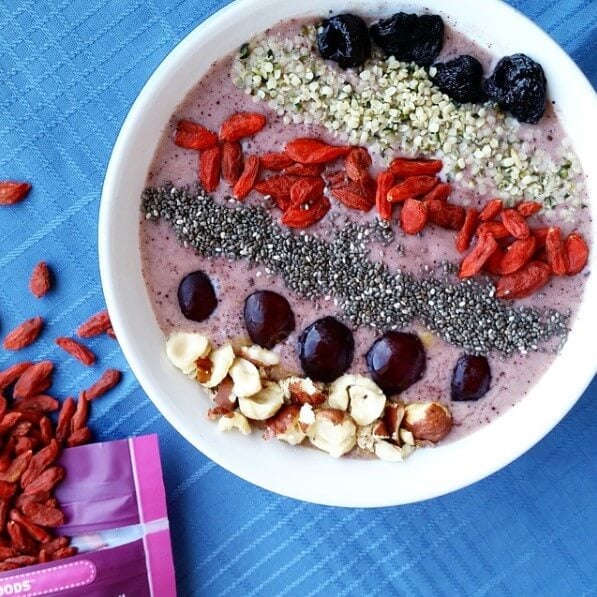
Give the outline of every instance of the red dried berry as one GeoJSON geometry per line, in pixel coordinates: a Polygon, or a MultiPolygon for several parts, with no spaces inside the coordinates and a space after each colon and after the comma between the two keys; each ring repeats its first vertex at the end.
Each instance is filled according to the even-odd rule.
{"type": "Polygon", "coordinates": [[[513,209],[506,209],[501,214],[502,222],[509,233],[516,238],[525,238],[529,236],[529,228],[523,216],[517,211],[513,209]]]}
{"type": "Polygon", "coordinates": [[[15,384],[13,391],[14,398],[23,398],[34,395],[40,394],[50,387],[51,383],[51,375],[54,367],[52,361],[42,361],[31,366],[24,371],[15,384]]]}
{"type": "Polygon", "coordinates": [[[414,176],[407,179],[391,188],[388,194],[388,200],[392,203],[403,201],[409,198],[419,198],[429,193],[439,182],[437,178],[429,176],[424,175],[420,176],[414,176]]]}
{"type": "Polygon", "coordinates": [[[231,185],[233,185],[238,181],[243,169],[243,159],[242,148],[239,142],[223,142],[221,148],[222,177],[231,185]]]}
{"type": "Polygon", "coordinates": [[[215,191],[219,183],[221,174],[221,164],[222,160],[220,147],[216,145],[201,152],[199,156],[199,178],[201,185],[207,192],[211,192],[215,191]]]}
{"type": "Polygon", "coordinates": [[[218,139],[216,134],[202,126],[189,120],[182,120],[178,122],[174,138],[174,143],[179,146],[184,148],[198,150],[204,150],[217,144],[218,139]]]}
{"type": "Polygon", "coordinates": [[[561,276],[567,273],[569,266],[568,256],[561,235],[561,230],[557,227],[551,227],[548,231],[546,238],[545,245],[547,260],[553,274],[561,276]]]}
{"type": "Polygon", "coordinates": [[[32,294],[37,298],[41,298],[50,290],[51,284],[51,278],[49,269],[45,261],[41,261],[33,269],[29,283],[29,288],[32,294]]]}
{"type": "Polygon", "coordinates": [[[293,165],[294,161],[290,157],[284,153],[270,152],[272,153],[267,153],[261,156],[260,157],[261,166],[265,169],[273,171],[281,171],[293,165]]]}
{"type": "Polygon", "coordinates": [[[580,273],[586,265],[588,260],[589,250],[586,242],[580,234],[576,233],[572,233],[567,238],[565,242],[565,249],[567,254],[569,265],[566,273],[571,276],[580,273]]]}
{"type": "Polygon", "coordinates": [[[88,400],[93,400],[103,395],[115,386],[121,380],[121,372],[114,369],[107,369],[102,375],[98,381],[89,388],[80,394],[88,400]]]}
{"type": "Polygon", "coordinates": [[[10,181],[0,181],[0,205],[11,205],[22,201],[28,194],[31,188],[30,183],[10,181]]]}
{"type": "Polygon", "coordinates": [[[58,337],[55,341],[56,344],[66,352],[78,360],[83,364],[87,366],[90,366],[95,363],[96,358],[93,352],[87,347],[73,339],[65,337],[58,337]]]}
{"type": "Polygon", "coordinates": [[[84,338],[93,337],[107,332],[107,331],[112,325],[107,311],[103,310],[95,314],[77,328],[76,332],[79,337],[84,338]]]}
{"type": "Polygon", "coordinates": [[[491,200],[487,202],[481,211],[479,215],[479,220],[482,222],[487,222],[492,220],[500,214],[503,208],[503,203],[501,199],[497,198],[491,200]]]}
{"type": "Polygon", "coordinates": [[[232,192],[233,197],[239,200],[243,199],[254,189],[259,170],[260,162],[258,157],[254,156],[249,156],[245,162],[243,172],[234,186],[232,192]]]}
{"type": "Polygon", "coordinates": [[[263,129],[266,124],[266,118],[260,113],[240,112],[232,115],[221,125],[219,136],[222,141],[237,141],[244,137],[252,136],[263,129]]]}
{"type": "Polygon", "coordinates": [[[477,219],[478,215],[477,210],[473,208],[468,208],[466,212],[465,218],[462,226],[456,236],[455,241],[456,249],[461,253],[466,251],[469,247],[477,226],[477,219]]]}
{"type": "Polygon", "coordinates": [[[17,351],[30,345],[38,338],[42,330],[44,323],[42,317],[35,317],[24,322],[10,332],[5,338],[3,342],[3,347],[7,350],[17,351]]]}
{"type": "Polygon", "coordinates": [[[496,240],[490,234],[485,234],[478,237],[477,241],[471,252],[463,260],[459,273],[459,278],[466,278],[471,277],[479,273],[482,269],[484,265],[498,247],[496,240]]]}
{"type": "Polygon", "coordinates": [[[417,234],[423,230],[427,222],[428,217],[427,210],[427,205],[422,201],[414,199],[407,199],[404,203],[400,212],[399,220],[401,228],[403,229],[406,234],[412,235],[417,234]]]}

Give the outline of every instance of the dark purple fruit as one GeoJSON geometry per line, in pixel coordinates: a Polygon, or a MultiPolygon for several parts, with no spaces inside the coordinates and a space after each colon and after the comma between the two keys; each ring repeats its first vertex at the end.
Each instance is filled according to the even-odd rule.
{"type": "Polygon", "coordinates": [[[434,15],[419,15],[400,12],[390,17],[372,25],[370,29],[371,36],[376,45],[381,48],[386,57],[393,56],[397,59],[404,62],[414,62],[421,66],[430,66],[439,54],[443,46],[444,32],[444,25],[441,17],[434,15]]]}
{"type": "Polygon", "coordinates": [[[403,391],[416,382],[422,377],[426,367],[426,357],[424,348],[418,336],[412,334],[390,331],[378,338],[371,347],[366,355],[366,361],[373,380],[388,394],[395,394],[403,391]]]}
{"type": "Polygon", "coordinates": [[[179,285],[178,292],[178,299],[180,310],[187,319],[199,322],[208,318],[213,312],[217,305],[217,298],[211,281],[208,275],[201,271],[196,271],[189,274],[183,278],[179,285]]]}
{"type": "Polygon", "coordinates": [[[370,55],[371,47],[367,26],[361,18],[352,14],[341,14],[324,21],[317,35],[318,48],[323,58],[334,61],[342,68],[358,67],[362,65],[370,55]]]}
{"type": "Polygon", "coordinates": [[[474,57],[467,55],[461,55],[445,63],[437,63],[433,65],[437,72],[431,79],[437,87],[455,101],[461,103],[473,103],[482,102],[486,97],[482,86],[483,68],[480,62],[474,57]]]}
{"type": "Polygon", "coordinates": [[[515,54],[501,59],[496,66],[492,75],[485,81],[484,89],[488,96],[522,122],[534,124],[540,120],[545,110],[546,92],[546,80],[542,66],[524,54],[515,54]]]}
{"type": "Polygon", "coordinates": [[[330,382],[342,375],[350,366],[353,358],[354,348],[354,339],[350,329],[333,317],[329,316],[316,321],[305,329],[299,338],[298,349],[302,367],[306,375],[317,381],[330,382]]]}
{"type": "Polygon", "coordinates": [[[286,338],[295,329],[295,320],[293,312],[286,298],[276,292],[263,290],[255,292],[247,297],[244,308],[244,316],[246,328],[252,341],[261,346],[269,349],[286,338]]]}
{"type": "Polygon", "coordinates": [[[459,358],[453,372],[451,387],[451,398],[455,401],[471,401],[478,400],[486,394],[490,386],[491,376],[488,360],[484,356],[464,355],[459,358]]]}

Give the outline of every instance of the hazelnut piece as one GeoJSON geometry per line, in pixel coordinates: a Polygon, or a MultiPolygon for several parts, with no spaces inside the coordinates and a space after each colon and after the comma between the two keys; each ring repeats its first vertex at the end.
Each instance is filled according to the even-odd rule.
{"type": "Polygon", "coordinates": [[[437,402],[430,402],[426,403],[416,403],[410,404],[405,407],[405,413],[403,421],[403,428],[411,432],[415,440],[420,441],[427,441],[436,443],[443,439],[449,432],[452,427],[452,415],[447,407],[437,402]]]}

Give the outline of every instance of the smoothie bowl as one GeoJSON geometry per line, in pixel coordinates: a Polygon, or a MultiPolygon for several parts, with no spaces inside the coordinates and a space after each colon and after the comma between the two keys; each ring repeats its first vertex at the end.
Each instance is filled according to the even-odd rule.
{"type": "Polygon", "coordinates": [[[361,7],[349,2],[244,2],[231,4],[187,37],[158,69],[131,110],[115,148],[106,178],[100,217],[100,259],[106,299],[122,348],[143,387],[169,421],[202,452],[239,476],[281,494],[327,504],[371,506],[404,503],[445,493],[492,473],[532,446],[566,413],[595,373],[591,349],[596,317],[589,307],[595,292],[592,269],[595,208],[588,119],[594,118],[594,93],[572,62],[542,32],[506,6],[490,1],[482,22],[464,2],[429,2],[361,7]],[[493,39],[483,22],[502,23],[508,39],[493,39]]]}

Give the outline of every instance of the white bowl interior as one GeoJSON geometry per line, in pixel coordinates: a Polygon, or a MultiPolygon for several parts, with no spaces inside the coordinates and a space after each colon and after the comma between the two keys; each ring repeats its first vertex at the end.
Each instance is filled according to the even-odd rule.
{"type": "MultiPolygon", "coordinates": [[[[593,377],[596,366],[593,348],[596,318],[597,290],[594,275],[588,281],[584,299],[567,343],[560,356],[524,399],[489,425],[460,440],[433,450],[421,450],[403,464],[354,459],[333,459],[319,451],[297,449],[275,441],[264,442],[258,433],[248,438],[234,433],[223,434],[205,417],[207,403],[197,390],[197,385],[175,371],[165,357],[163,336],[156,323],[142,277],[138,237],[139,200],[155,147],[172,112],[214,61],[241,45],[247,39],[286,18],[349,11],[376,16],[388,15],[400,9],[428,10],[450,16],[450,22],[483,45],[491,43],[497,55],[523,51],[539,59],[545,68],[552,98],[589,178],[589,195],[594,198],[596,180],[592,163],[595,125],[595,98],[592,88],[574,64],[550,38],[520,14],[497,0],[486,0],[481,11],[476,0],[428,0],[424,2],[395,3],[346,0],[306,0],[281,2],[277,0],[239,0],[220,11],[185,38],[154,73],[132,108],[116,142],[105,180],[100,211],[99,241],[101,276],[108,307],[123,351],[140,384],[171,424],[188,440],[211,459],[242,478],[280,494],[323,504],[368,507],[402,504],[441,495],[485,477],[515,459],[542,438],[570,409],[593,377]]],[[[592,204],[593,222],[597,221],[597,211],[592,204]]],[[[594,269],[596,258],[593,250],[590,267],[594,269]]]]}

